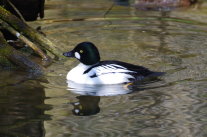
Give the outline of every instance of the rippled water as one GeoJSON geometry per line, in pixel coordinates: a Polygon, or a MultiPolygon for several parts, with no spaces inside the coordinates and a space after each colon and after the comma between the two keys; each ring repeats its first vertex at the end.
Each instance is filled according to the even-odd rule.
{"type": "Polygon", "coordinates": [[[148,67],[152,70],[166,72],[166,75],[159,80],[152,83],[139,84],[129,87],[129,89],[122,85],[118,85],[106,87],[81,87],[78,91],[74,88],[68,88],[66,83],[65,76],[70,69],[75,66],[78,62],[73,59],[63,59],[52,64],[47,70],[46,74],[42,77],[34,80],[29,76],[20,72],[13,72],[5,71],[0,73],[0,84],[1,88],[0,93],[0,136],[41,136],[52,137],[75,136],[88,136],[92,137],[101,136],[115,136],[166,137],[203,137],[207,136],[206,100],[207,94],[207,16],[207,4],[205,1],[201,4],[169,11],[142,11],[137,9],[132,6],[133,2],[127,3],[122,3],[109,1],[81,0],[77,1],[73,0],[47,0],[45,10],[45,18],[29,24],[35,27],[41,25],[44,33],[61,48],[63,52],[70,50],[78,43],[84,41],[91,41],[96,44],[100,51],[101,56],[103,60],[114,59],[148,67]]]}

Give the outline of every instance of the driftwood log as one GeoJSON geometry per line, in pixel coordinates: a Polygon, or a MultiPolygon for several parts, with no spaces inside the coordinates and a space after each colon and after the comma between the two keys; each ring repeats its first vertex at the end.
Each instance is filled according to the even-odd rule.
{"type": "Polygon", "coordinates": [[[8,24],[0,19],[0,24],[1,24],[3,28],[7,29],[7,30],[18,38],[26,44],[30,46],[35,52],[41,56],[43,60],[48,60],[49,58],[50,57],[46,55],[35,43],[31,42],[28,38],[23,35],[22,35],[13,28],[8,24]]]}
{"type": "Polygon", "coordinates": [[[42,72],[42,68],[37,64],[31,60],[26,56],[12,47],[13,46],[10,46],[4,38],[3,34],[0,31],[0,65],[4,65],[1,67],[15,68],[13,67],[17,68],[38,74],[41,74],[42,72]]]}
{"type": "Polygon", "coordinates": [[[24,43],[33,50],[36,54],[40,56],[44,62],[43,66],[45,65],[51,64],[51,63],[53,59],[57,60],[61,55],[62,53],[56,45],[54,44],[42,34],[28,25],[27,23],[14,15],[5,9],[1,6],[0,7],[0,67],[3,68],[20,68],[28,71],[42,73],[42,69],[39,64],[38,64],[34,62],[29,58],[8,44],[3,35],[1,32],[2,29],[8,31],[17,38],[24,43]]]}
{"type": "MultiPolygon", "coordinates": [[[[15,32],[10,30],[12,29],[16,31],[16,36],[19,37],[22,35],[36,45],[40,46],[43,49],[51,53],[54,57],[54,59],[58,59],[58,58],[61,54],[60,50],[57,48],[55,44],[54,44],[48,39],[43,35],[36,30],[31,27],[22,21],[17,17],[12,14],[9,11],[5,10],[1,5],[0,8],[0,21],[5,23],[0,23],[5,25],[0,25],[5,29],[6,29],[12,33],[14,33],[15,32]],[[10,28],[8,26],[12,27],[10,28]]],[[[33,48],[35,52],[37,52],[42,58],[46,60],[50,58],[42,54],[43,53],[38,51],[40,51],[40,49],[39,47],[37,51],[35,48],[33,48]]],[[[31,48],[33,47],[32,45],[31,48]]],[[[28,46],[30,46],[29,44],[28,46]]],[[[37,49],[37,46],[36,47],[37,49]]]]}

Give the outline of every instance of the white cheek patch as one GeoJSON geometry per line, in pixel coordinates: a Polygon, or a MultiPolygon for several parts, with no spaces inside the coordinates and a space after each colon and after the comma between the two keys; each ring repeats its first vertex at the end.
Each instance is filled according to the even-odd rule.
{"type": "Polygon", "coordinates": [[[77,52],[75,52],[75,57],[78,59],[80,59],[80,54],[77,52]]]}
{"type": "Polygon", "coordinates": [[[76,114],[80,112],[78,109],[76,109],[74,110],[76,114]]]}

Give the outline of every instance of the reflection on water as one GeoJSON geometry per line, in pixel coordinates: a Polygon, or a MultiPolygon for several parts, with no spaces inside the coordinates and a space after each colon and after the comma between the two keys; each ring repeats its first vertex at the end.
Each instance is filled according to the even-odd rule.
{"type": "Polygon", "coordinates": [[[73,107],[74,107],[72,111],[74,115],[81,116],[85,116],[94,115],[100,112],[100,109],[99,104],[101,96],[113,96],[125,94],[132,92],[127,86],[127,85],[120,84],[118,85],[92,85],[78,84],[71,81],[67,81],[68,86],[68,90],[73,93],[81,95],[82,96],[77,96],[78,101],[74,102],[72,102],[73,107]]]}
{"type": "Polygon", "coordinates": [[[74,107],[75,108],[71,111],[75,114],[73,115],[81,116],[85,116],[94,115],[100,112],[99,104],[100,100],[100,97],[98,96],[79,96],[75,98],[79,99],[78,100],[77,102],[73,102],[72,104],[74,107]]]}
{"type": "Polygon", "coordinates": [[[128,89],[127,85],[118,84],[116,85],[91,85],[79,84],[69,81],[67,81],[69,89],[68,90],[77,94],[83,95],[98,96],[112,96],[126,94],[132,92],[132,90],[128,89]]]}
{"type": "Polygon", "coordinates": [[[100,109],[99,104],[101,97],[106,96],[116,96],[123,95],[135,92],[140,92],[144,90],[154,89],[162,87],[166,87],[168,85],[159,85],[162,83],[157,83],[161,81],[160,79],[157,79],[152,81],[146,80],[141,82],[141,81],[133,83],[124,84],[110,85],[90,85],[78,84],[71,81],[67,81],[69,91],[76,94],[80,95],[82,96],[77,96],[78,101],[70,103],[74,106],[72,107],[74,107],[72,111],[74,115],[81,116],[85,116],[94,115],[100,112],[101,108],[100,109]]]}
{"type": "Polygon", "coordinates": [[[44,111],[49,109],[49,107],[48,106],[44,104],[45,94],[44,88],[40,83],[40,82],[33,80],[29,81],[24,79],[26,77],[19,75],[15,74],[11,72],[4,72],[0,74],[1,76],[1,81],[3,77],[5,83],[1,82],[0,99],[0,136],[4,137],[11,136],[23,136],[40,137],[44,136],[45,133],[43,121],[49,119],[49,115],[44,115],[44,111]],[[7,84],[8,85],[4,85],[2,84],[7,84]]]}
{"type": "MultiPolygon", "coordinates": [[[[63,52],[72,49],[78,43],[85,41],[90,41],[96,44],[100,51],[102,60],[119,60],[147,67],[155,71],[168,72],[160,81],[156,81],[143,86],[138,85],[129,89],[125,88],[121,85],[107,86],[94,86],[79,85],[71,83],[66,83],[65,76],[69,70],[75,66],[77,62],[70,60],[64,60],[62,64],[57,64],[53,65],[55,78],[49,77],[50,84],[45,86],[61,85],[62,90],[58,90],[53,88],[46,90],[47,96],[52,97],[46,100],[47,103],[52,105],[54,108],[46,113],[53,115],[53,120],[45,122],[46,136],[125,136],[166,137],[170,136],[175,137],[189,137],[206,136],[206,112],[205,108],[206,104],[206,79],[207,57],[206,44],[207,28],[206,3],[203,4],[203,8],[192,7],[179,9],[169,8],[160,12],[156,11],[141,11],[132,6],[135,1],[121,1],[117,0],[109,1],[96,1],[92,0],[88,1],[63,1],[61,8],[48,8],[46,12],[48,16],[47,20],[37,22],[44,24],[44,30],[51,38],[55,38],[57,42],[62,48],[63,52]],[[69,87],[66,92],[63,87],[69,87]],[[82,18],[76,21],[72,19],[82,18]],[[64,76],[58,77],[59,74],[64,76]]],[[[53,0],[50,4],[56,5],[53,0]]]]}

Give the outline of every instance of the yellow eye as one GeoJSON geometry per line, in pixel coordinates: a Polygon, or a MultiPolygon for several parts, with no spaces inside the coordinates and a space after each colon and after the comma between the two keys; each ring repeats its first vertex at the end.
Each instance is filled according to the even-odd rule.
{"type": "Polygon", "coordinates": [[[80,50],[80,53],[83,53],[83,50],[80,50]]]}

